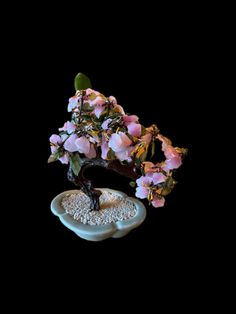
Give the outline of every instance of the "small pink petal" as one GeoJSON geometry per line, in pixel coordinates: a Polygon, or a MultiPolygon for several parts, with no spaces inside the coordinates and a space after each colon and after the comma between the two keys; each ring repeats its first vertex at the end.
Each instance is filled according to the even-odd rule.
{"type": "Polygon", "coordinates": [[[101,156],[103,159],[107,159],[107,154],[109,150],[108,143],[104,141],[101,146],[101,150],[102,152],[101,156]]]}
{"type": "Polygon", "coordinates": [[[113,120],[109,118],[110,119],[105,120],[102,124],[103,125],[101,125],[104,130],[107,130],[108,128],[109,123],[113,120]]]}
{"type": "Polygon", "coordinates": [[[70,112],[75,108],[80,105],[78,103],[79,98],[78,96],[74,96],[70,98],[69,101],[68,108],[68,112],[70,112]]]}
{"type": "Polygon", "coordinates": [[[132,152],[134,148],[132,147],[127,147],[126,149],[115,153],[116,157],[121,161],[122,161],[126,160],[130,162],[131,160],[130,161],[131,152],[132,152]]]}
{"type": "Polygon", "coordinates": [[[90,88],[89,88],[87,89],[86,89],[85,93],[86,91],[86,96],[88,96],[93,93],[98,96],[99,95],[101,94],[97,91],[93,90],[90,88]]]}
{"type": "Polygon", "coordinates": [[[116,133],[115,133],[113,134],[112,134],[108,144],[109,147],[115,152],[119,151],[121,146],[122,146],[122,141],[120,135],[116,133]]]}
{"type": "Polygon", "coordinates": [[[145,199],[148,195],[148,189],[145,187],[137,187],[136,190],[135,196],[141,199],[145,199]]]}
{"type": "Polygon", "coordinates": [[[181,166],[182,162],[181,158],[179,155],[178,157],[170,158],[172,159],[167,159],[165,162],[166,168],[170,170],[179,168],[181,166]]]}
{"type": "Polygon", "coordinates": [[[126,147],[131,145],[132,143],[132,142],[127,135],[123,132],[120,132],[118,133],[122,141],[123,145],[123,147],[126,147]]]}
{"type": "Polygon", "coordinates": [[[53,134],[49,139],[51,143],[55,145],[59,145],[62,144],[62,141],[60,136],[55,134],[53,134]]]}
{"type": "Polygon", "coordinates": [[[74,132],[76,128],[74,124],[75,123],[72,123],[68,121],[67,121],[62,128],[59,128],[59,131],[66,131],[70,134],[74,132]]]}
{"type": "Polygon", "coordinates": [[[103,106],[97,105],[99,106],[96,106],[93,112],[96,116],[98,119],[103,111],[104,111],[105,107],[103,106]]]}
{"type": "Polygon", "coordinates": [[[177,157],[180,155],[176,152],[175,148],[169,145],[165,147],[164,154],[167,159],[171,159],[172,158],[177,157]]]}
{"type": "Polygon", "coordinates": [[[63,143],[69,136],[68,134],[62,134],[61,137],[63,143]]]}
{"type": "Polygon", "coordinates": [[[144,186],[150,186],[151,182],[152,184],[152,179],[150,177],[144,176],[142,176],[136,180],[137,185],[141,187],[144,186]]]}
{"type": "Polygon", "coordinates": [[[93,144],[90,144],[90,148],[88,153],[85,154],[87,158],[95,158],[96,156],[96,151],[93,144]]]}
{"type": "Polygon", "coordinates": [[[60,160],[62,164],[68,164],[69,160],[69,157],[67,153],[66,153],[61,157],[58,159],[60,160]]]}
{"type": "Polygon", "coordinates": [[[134,122],[138,122],[139,119],[138,116],[134,115],[125,115],[123,116],[123,120],[127,126],[128,123],[134,122]]]}
{"type": "Polygon", "coordinates": [[[136,122],[132,122],[127,125],[128,131],[129,134],[136,137],[140,137],[141,135],[141,124],[135,123],[136,122]]]}
{"type": "Polygon", "coordinates": [[[155,208],[162,207],[164,206],[165,200],[164,198],[158,199],[160,198],[155,197],[152,202],[152,204],[155,208]]]}
{"type": "Polygon", "coordinates": [[[75,134],[72,135],[65,141],[64,146],[65,150],[67,150],[69,152],[73,152],[78,151],[78,149],[75,143],[75,142],[78,138],[79,137],[75,134]]]}
{"type": "Polygon", "coordinates": [[[164,182],[165,182],[166,178],[166,176],[164,174],[160,173],[153,173],[153,176],[152,177],[154,185],[164,182]]]}
{"type": "Polygon", "coordinates": [[[81,152],[79,153],[89,154],[90,148],[90,143],[86,137],[84,136],[82,136],[80,137],[75,140],[75,144],[77,148],[77,151],[81,152]]]}

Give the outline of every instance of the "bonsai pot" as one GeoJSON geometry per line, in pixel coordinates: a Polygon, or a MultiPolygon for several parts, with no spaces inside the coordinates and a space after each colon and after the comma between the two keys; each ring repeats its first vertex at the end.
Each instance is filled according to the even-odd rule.
{"type": "Polygon", "coordinates": [[[95,225],[85,224],[73,218],[73,216],[67,213],[62,205],[62,199],[72,194],[78,194],[81,190],[73,190],[65,191],[61,193],[54,198],[51,203],[51,210],[54,215],[58,216],[63,225],[69,229],[74,232],[80,237],[87,240],[94,241],[100,241],[111,237],[114,238],[119,238],[124,236],[130,232],[133,229],[139,226],[144,220],[146,216],[146,210],[144,205],[139,201],[135,198],[129,197],[124,193],[119,191],[103,188],[96,189],[98,190],[110,192],[133,204],[135,208],[135,213],[133,217],[127,219],[109,223],[95,225]]]}

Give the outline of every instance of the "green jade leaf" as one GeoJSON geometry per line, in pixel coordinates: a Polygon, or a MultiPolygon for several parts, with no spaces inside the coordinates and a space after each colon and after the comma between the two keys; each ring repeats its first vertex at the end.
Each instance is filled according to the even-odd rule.
{"type": "Polygon", "coordinates": [[[92,88],[91,82],[89,78],[85,75],[82,73],[78,73],[75,78],[74,82],[74,86],[76,91],[81,90],[86,90],[84,89],[92,88]]]}

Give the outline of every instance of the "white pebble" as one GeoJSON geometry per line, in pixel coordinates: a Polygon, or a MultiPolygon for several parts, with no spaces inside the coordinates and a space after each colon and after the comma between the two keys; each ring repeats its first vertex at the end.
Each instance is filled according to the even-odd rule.
{"type": "Polygon", "coordinates": [[[125,220],[134,217],[136,213],[136,209],[134,204],[121,196],[111,192],[106,191],[102,191],[102,196],[101,194],[100,199],[101,211],[90,211],[90,201],[88,197],[80,190],[77,194],[67,194],[62,200],[62,205],[66,212],[70,215],[76,220],[80,221],[84,224],[95,225],[103,225],[109,223],[125,220]]]}

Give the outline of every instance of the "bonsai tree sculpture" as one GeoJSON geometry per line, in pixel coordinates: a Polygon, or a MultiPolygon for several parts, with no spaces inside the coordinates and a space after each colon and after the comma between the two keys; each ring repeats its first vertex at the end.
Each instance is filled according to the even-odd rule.
{"type": "Polygon", "coordinates": [[[131,185],[136,188],[135,196],[142,199],[147,198],[149,202],[155,207],[160,207],[164,205],[165,201],[165,196],[170,193],[176,183],[172,176],[173,172],[182,164],[182,159],[186,151],[184,148],[173,147],[169,139],[160,134],[159,130],[155,124],[147,128],[139,123],[139,118],[135,115],[126,114],[124,110],[113,96],[106,97],[99,92],[92,89],[90,81],[84,74],[80,73],[75,77],[75,86],[76,92],[74,96],[69,99],[68,112],[72,112],[71,121],[66,122],[62,128],[59,128],[60,133],[58,135],[54,134],[50,137],[51,155],[47,162],[53,162],[57,160],[64,164],[69,164],[68,179],[83,191],[91,200],[91,210],[100,210],[99,198],[101,191],[94,189],[92,182],[84,177],[84,171],[90,167],[99,166],[116,172],[131,179],[131,185]],[[151,158],[155,155],[155,141],[160,141],[165,158],[162,162],[154,163],[147,160],[147,156],[151,158]]]}

